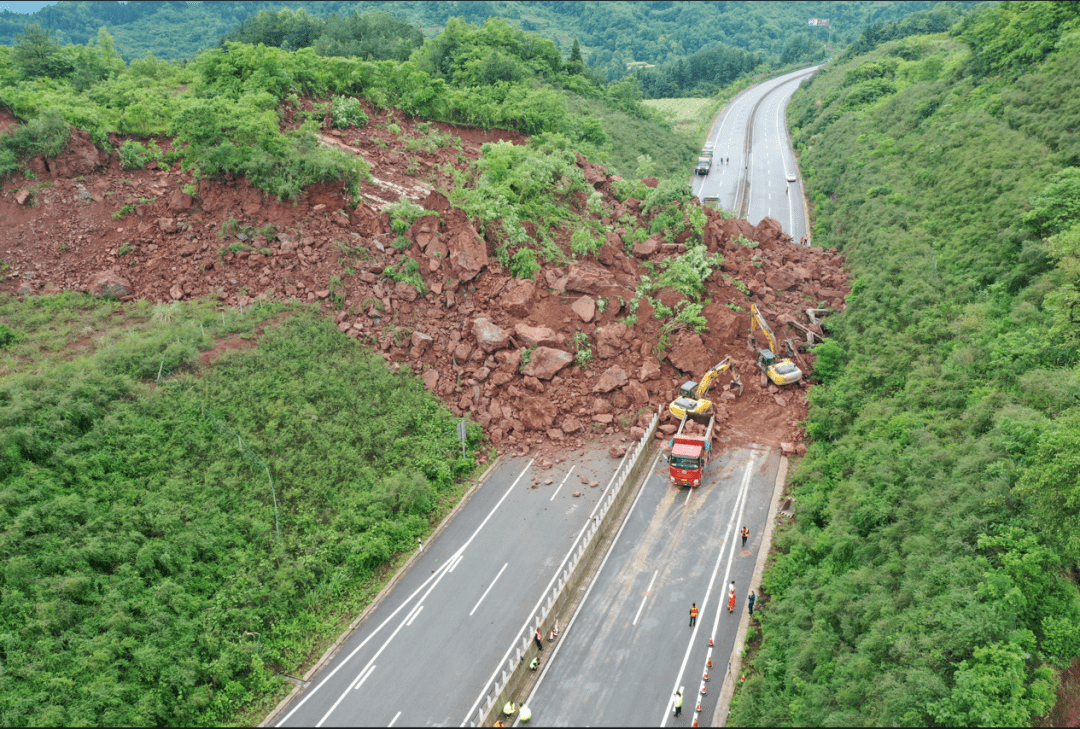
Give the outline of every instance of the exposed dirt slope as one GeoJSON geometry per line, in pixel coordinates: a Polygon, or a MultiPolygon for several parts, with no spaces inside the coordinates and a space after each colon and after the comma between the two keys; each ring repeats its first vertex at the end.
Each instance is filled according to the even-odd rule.
{"type": "MultiPolygon", "coordinates": [[[[413,122],[395,117],[403,132],[395,136],[385,129],[385,115],[371,111],[368,129],[324,132],[324,141],[364,156],[376,182],[363,184],[363,201],[351,212],[337,185],[318,185],[296,204],[268,200],[245,180],[201,181],[194,199],[179,188],[192,180],[177,169],[121,170],[117,154],[103,154],[80,132],[59,158],[31,162],[36,179],[12,179],[0,189],[0,257],[11,266],[1,289],[25,296],[70,289],[161,301],[214,296],[224,305],[247,305],[262,297],[319,302],[347,335],[368,341],[392,363],[408,364],[458,415],[472,414],[499,449],[530,449],[548,457],[598,438],[619,454],[619,442],[637,438],[650,413],[671,400],[681,384],[731,354],[746,385],[740,398],[726,390],[726,374],[714,385],[719,439],[796,448],[806,410],[806,382],[781,390],[761,386],[748,343],[749,314],[728,307],[757,302],[781,340],[805,341],[805,335],[785,325],[792,320],[808,323],[802,311],[811,306],[843,307],[847,279],[838,253],[794,245],[775,221],[724,220],[710,210],[704,237],[709,250],[724,253],[725,265],[708,280],[707,333],[676,332],[658,362],[659,323],[644,298],[632,329],[622,323],[644,264],[686,249],[651,238],[627,256],[620,230],[609,223],[627,212],[640,216],[640,200],[617,201],[609,192],[614,176],[579,157],[586,179],[603,194],[609,237],[596,259],[541,270],[535,281],[517,280],[503,270],[469,218],[431,186],[446,184],[435,168],[447,162],[461,168],[479,156],[480,143],[499,139],[522,143],[521,134],[433,125],[462,138],[462,150],[405,151],[404,141],[423,137],[413,122]],[[409,230],[410,249],[395,251],[384,206],[405,196],[442,215],[420,217],[409,230]],[[417,259],[429,292],[425,296],[382,275],[386,265],[399,265],[406,255],[417,259]],[[263,251],[227,251],[239,239],[220,235],[230,217],[243,227],[275,226],[276,240],[253,236],[244,244],[263,251]],[[573,364],[573,336],[585,333],[596,356],[587,369],[573,364]],[[119,221],[111,216],[127,204],[136,210],[119,221]],[[738,236],[760,243],[755,249],[734,244],[738,236]],[[749,289],[749,298],[736,288],[736,280],[749,289]]],[[[659,297],[669,307],[681,297],[669,289],[659,297]]],[[[814,356],[803,354],[805,370],[814,356]]]]}

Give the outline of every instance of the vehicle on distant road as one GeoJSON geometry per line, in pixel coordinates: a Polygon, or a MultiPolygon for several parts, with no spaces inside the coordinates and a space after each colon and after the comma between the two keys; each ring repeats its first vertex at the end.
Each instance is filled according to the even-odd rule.
{"type": "Polygon", "coordinates": [[[713,156],[713,149],[711,144],[707,144],[699,156],[697,162],[695,169],[695,174],[700,175],[707,175],[711,167],[713,156]]]}

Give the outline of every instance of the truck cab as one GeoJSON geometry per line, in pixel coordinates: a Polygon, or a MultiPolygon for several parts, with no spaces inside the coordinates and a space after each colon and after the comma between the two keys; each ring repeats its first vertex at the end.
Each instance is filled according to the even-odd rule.
{"type": "Polygon", "coordinates": [[[671,453],[669,457],[671,483],[676,486],[685,486],[696,487],[701,484],[702,474],[707,462],[708,456],[711,446],[704,438],[694,437],[677,436],[673,440],[671,453]]]}

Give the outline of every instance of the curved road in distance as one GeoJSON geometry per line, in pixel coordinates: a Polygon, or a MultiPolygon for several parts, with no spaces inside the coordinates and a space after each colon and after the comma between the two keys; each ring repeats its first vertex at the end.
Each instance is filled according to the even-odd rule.
{"type": "Polygon", "coordinates": [[[756,225],[763,217],[773,217],[780,221],[783,230],[797,240],[810,232],[806,230],[800,180],[787,133],[784,115],[791,96],[803,80],[819,69],[819,65],[785,74],[747,89],[729,103],[719,117],[708,137],[714,148],[714,162],[707,176],[692,175],[692,191],[698,198],[717,197],[721,208],[732,211],[747,210],[745,218],[756,225]],[[796,181],[788,184],[786,177],[787,172],[796,174],[796,181]],[[722,163],[724,158],[731,158],[728,164],[722,163]]]}
{"type": "Polygon", "coordinates": [[[476,719],[474,701],[491,688],[495,672],[506,665],[508,650],[537,612],[548,589],[579,540],[620,462],[610,458],[606,450],[586,450],[585,454],[542,471],[530,457],[504,458],[434,543],[423,544],[424,552],[402,579],[293,701],[272,719],[275,726],[392,726],[459,725],[476,719]],[[596,489],[582,484],[581,477],[600,482],[596,489]],[[530,489],[534,475],[542,485],[530,489]]]}
{"type": "Polygon", "coordinates": [[[534,726],[691,726],[696,702],[701,698],[703,723],[710,724],[718,698],[755,567],[779,465],[778,449],[735,448],[714,458],[707,468],[705,483],[697,489],[675,489],[668,481],[666,463],[657,457],[632,508],[574,616],[563,631],[553,653],[542,658],[542,674],[527,701],[534,726]],[[710,637],[714,638],[713,666],[706,697],[698,695],[710,637]],[[681,719],[673,720],[672,694],[682,685],[685,699],[681,719]],[[737,597],[734,615],[726,607],[729,581],[734,580],[737,597]],[[695,601],[700,611],[695,628],[689,627],[689,609],[695,601]],[[745,548],[738,535],[745,524],[751,531],[745,548]]]}

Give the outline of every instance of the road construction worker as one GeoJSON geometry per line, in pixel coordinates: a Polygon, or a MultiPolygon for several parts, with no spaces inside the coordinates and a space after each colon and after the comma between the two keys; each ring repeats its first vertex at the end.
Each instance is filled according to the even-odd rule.
{"type": "Polygon", "coordinates": [[[681,692],[677,691],[675,695],[674,705],[675,717],[678,718],[681,714],[682,707],[683,703],[683,697],[681,692]]]}
{"type": "Polygon", "coordinates": [[[511,717],[516,711],[516,705],[511,701],[507,701],[503,709],[503,714],[508,717],[511,717]]]}
{"type": "Polygon", "coordinates": [[[534,672],[536,671],[540,664],[540,660],[538,657],[534,657],[530,664],[530,670],[534,672]]]}
{"type": "Polygon", "coordinates": [[[520,712],[519,717],[519,721],[522,723],[527,723],[531,718],[531,711],[527,705],[523,705],[520,712]]]}

